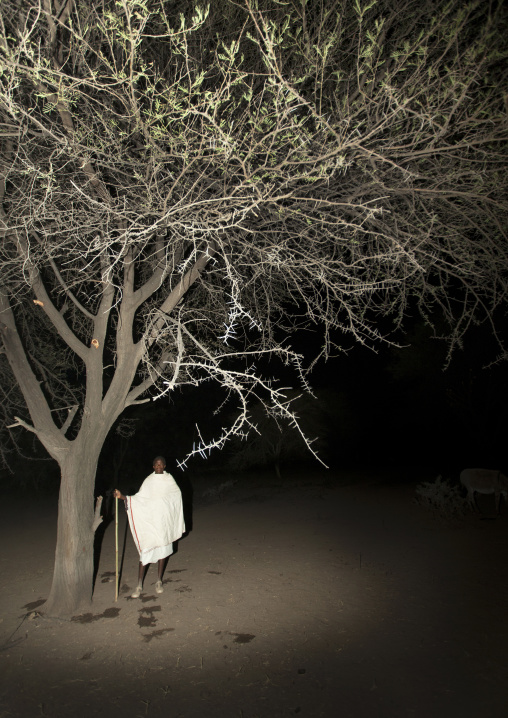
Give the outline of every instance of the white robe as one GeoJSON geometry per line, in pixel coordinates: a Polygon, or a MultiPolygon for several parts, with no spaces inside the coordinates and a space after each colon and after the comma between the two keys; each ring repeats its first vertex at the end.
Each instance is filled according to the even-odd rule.
{"type": "Polygon", "coordinates": [[[153,473],[145,479],[137,494],[126,497],[126,508],[132,535],[140,556],[140,560],[143,565],[155,562],[172,554],[173,550],[172,543],[181,537],[185,530],[181,492],[172,476],[165,471],[161,474],[153,473]]]}

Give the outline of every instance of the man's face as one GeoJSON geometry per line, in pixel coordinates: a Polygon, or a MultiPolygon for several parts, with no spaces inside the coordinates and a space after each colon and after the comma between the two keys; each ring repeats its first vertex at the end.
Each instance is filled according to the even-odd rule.
{"type": "Polygon", "coordinates": [[[165,468],[165,464],[161,459],[157,459],[154,463],[153,466],[154,472],[158,474],[162,474],[163,473],[165,468]]]}

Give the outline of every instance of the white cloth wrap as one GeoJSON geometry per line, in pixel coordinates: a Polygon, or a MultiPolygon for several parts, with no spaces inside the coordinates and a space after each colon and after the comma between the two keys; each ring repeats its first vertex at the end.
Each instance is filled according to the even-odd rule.
{"type": "Polygon", "coordinates": [[[131,532],[143,565],[153,563],[172,554],[174,549],[172,543],[181,537],[185,530],[181,492],[172,476],[166,472],[159,474],[154,472],[144,480],[137,494],[126,497],[126,506],[131,532]]]}

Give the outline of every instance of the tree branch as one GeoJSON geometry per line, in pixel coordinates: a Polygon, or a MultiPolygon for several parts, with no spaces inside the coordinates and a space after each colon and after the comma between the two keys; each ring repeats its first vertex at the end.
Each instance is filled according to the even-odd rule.
{"type": "Polygon", "coordinates": [[[17,421],[13,424],[5,426],[7,427],[5,428],[13,428],[18,427],[20,426],[33,433],[38,434],[38,431],[31,425],[26,422],[20,418],[15,416],[14,419],[17,421]]]}
{"type": "Polygon", "coordinates": [[[98,496],[96,500],[94,515],[94,519],[91,528],[91,529],[94,534],[99,525],[102,523],[103,519],[101,515],[101,509],[103,498],[102,496],[98,496]]]}
{"type": "Polygon", "coordinates": [[[125,407],[138,403],[143,403],[146,401],[150,401],[150,399],[136,401],[136,397],[140,396],[156,383],[157,380],[162,376],[164,365],[170,355],[170,351],[165,351],[155,366],[149,367],[150,376],[149,376],[139,384],[133,387],[128,394],[125,401],[125,407]]]}
{"type": "Polygon", "coordinates": [[[34,426],[32,427],[16,417],[18,424],[36,433],[50,454],[55,458],[69,445],[54,422],[51,412],[40,385],[28,361],[22,344],[18,334],[12,310],[5,295],[0,293],[0,332],[9,364],[19,386],[22,392],[34,426]]]}
{"type": "Polygon", "coordinates": [[[96,317],[82,305],[71,290],[68,287],[65,283],[55,262],[51,257],[48,261],[52,268],[56,278],[58,282],[61,286],[65,293],[83,315],[89,319],[93,321],[96,317]]]}
{"type": "Polygon", "coordinates": [[[160,329],[164,323],[164,316],[169,315],[190,288],[197,280],[217,251],[217,244],[213,239],[207,246],[206,250],[200,255],[191,268],[187,271],[159,308],[159,318],[155,319],[144,335],[145,346],[150,346],[156,339],[160,329]]]}
{"type": "Polygon", "coordinates": [[[174,262],[172,267],[162,264],[164,253],[164,247],[162,241],[158,240],[156,244],[156,250],[154,254],[156,265],[151,277],[133,293],[133,305],[136,309],[153,294],[162,284],[167,275],[178,263],[178,261],[174,262]]]}
{"type": "Polygon", "coordinates": [[[39,304],[53,325],[60,336],[64,341],[82,360],[86,362],[89,349],[79,340],[52,301],[49,296],[38,271],[32,267],[33,272],[31,285],[35,295],[37,297],[39,304]]]}
{"type": "Polygon", "coordinates": [[[60,430],[64,436],[69,428],[78,410],[79,404],[69,408],[68,411],[68,415],[65,421],[60,430]]]}

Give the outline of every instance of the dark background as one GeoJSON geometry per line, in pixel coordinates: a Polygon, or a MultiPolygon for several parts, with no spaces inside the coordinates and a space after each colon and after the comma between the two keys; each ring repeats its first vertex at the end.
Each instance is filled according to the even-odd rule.
{"type": "MultiPolygon", "coordinates": [[[[319,435],[319,454],[329,468],[331,478],[337,470],[389,471],[412,467],[413,474],[421,469],[453,479],[467,466],[506,470],[508,367],[506,362],[493,363],[499,353],[488,327],[473,327],[447,364],[447,343],[432,337],[431,329],[416,320],[410,331],[398,337],[401,348],[381,346],[375,351],[358,345],[336,357],[318,363],[310,376],[310,384],[316,396],[303,401],[298,412],[307,435],[319,435]]],[[[208,383],[201,386],[176,389],[170,398],[132,407],[119,420],[131,419],[131,436],[121,436],[114,427],[105,444],[98,467],[96,491],[102,493],[117,485],[126,491],[135,490],[150,471],[152,458],[160,453],[167,457],[168,469],[176,478],[207,474],[211,483],[224,480],[225,473],[230,473],[233,455],[244,450],[244,443],[234,443],[212,452],[206,460],[199,457],[189,459],[185,473],[176,465],[198,441],[197,425],[205,441],[217,436],[236,410],[236,402],[227,403],[219,414],[214,413],[225,397],[221,388],[208,383]]],[[[58,466],[44,456],[33,437],[26,434],[23,457],[11,456],[11,469],[2,473],[3,489],[23,491],[31,487],[43,493],[57,491],[59,481],[58,466]]],[[[287,481],[296,465],[299,470],[322,471],[323,467],[295,440],[279,462],[287,481]]],[[[276,377],[283,386],[299,389],[295,374],[274,361],[257,367],[259,372],[276,377]]],[[[296,336],[291,344],[296,350],[312,358],[319,346],[318,334],[308,331],[296,336]]],[[[271,470],[269,459],[244,467],[271,470]]]]}

